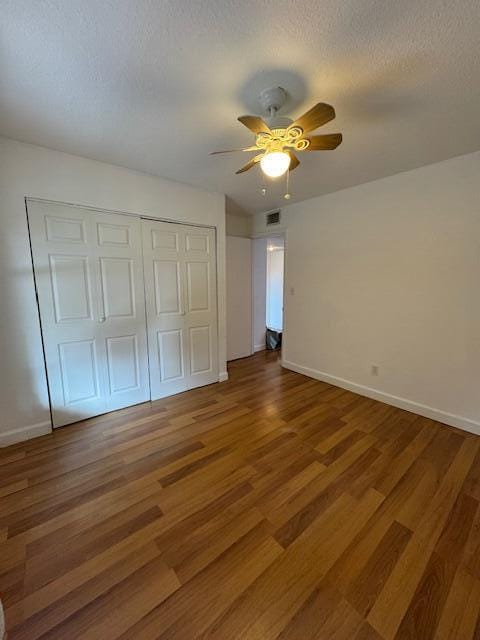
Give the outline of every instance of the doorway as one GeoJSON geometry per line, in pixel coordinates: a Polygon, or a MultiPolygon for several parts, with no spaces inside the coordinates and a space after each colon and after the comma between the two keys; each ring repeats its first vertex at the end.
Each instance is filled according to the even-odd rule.
{"type": "Polygon", "coordinates": [[[284,282],[285,260],[285,238],[282,233],[265,237],[253,239],[252,254],[253,310],[253,351],[257,352],[266,349],[280,349],[284,326],[284,282]]]}
{"type": "Polygon", "coordinates": [[[275,237],[267,240],[267,260],[266,283],[266,328],[282,333],[283,329],[283,299],[284,277],[284,237],[275,237]]]}

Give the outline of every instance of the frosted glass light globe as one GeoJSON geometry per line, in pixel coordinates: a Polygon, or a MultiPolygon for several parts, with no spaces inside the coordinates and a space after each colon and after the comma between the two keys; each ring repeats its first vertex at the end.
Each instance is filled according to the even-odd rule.
{"type": "Polygon", "coordinates": [[[268,176],[274,178],[282,176],[289,168],[291,159],[288,153],[280,151],[276,151],[265,154],[260,161],[260,165],[263,172],[268,176]]]}

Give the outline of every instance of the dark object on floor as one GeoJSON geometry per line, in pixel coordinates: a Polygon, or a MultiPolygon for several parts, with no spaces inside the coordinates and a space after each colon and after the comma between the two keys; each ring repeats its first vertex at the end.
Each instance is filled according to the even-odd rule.
{"type": "Polygon", "coordinates": [[[273,350],[281,348],[282,338],[282,332],[267,328],[266,331],[266,348],[269,350],[273,350]]]}

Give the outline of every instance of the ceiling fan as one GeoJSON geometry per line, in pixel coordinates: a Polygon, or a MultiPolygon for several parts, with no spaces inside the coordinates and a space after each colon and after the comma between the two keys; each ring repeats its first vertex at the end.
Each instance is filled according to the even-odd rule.
{"type": "Polygon", "coordinates": [[[260,103],[268,115],[264,119],[259,116],[249,115],[241,116],[237,119],[255,134],[255,144],[246,148],[212,152],[212,155],[241,151],[246,152],[260,151],[250,161],[238,170],[236,174],[244,173],[254,166],[259,163],[263,173],[270,177],[275,178],[284,175],[288,170],[293,171],[300,163],[294,152],[333,150],[342,142],[342,133],[306,136],[306,134],[325,124],[335,118],[335,111],[332,106],[324,103],[318,103],[295,121],[285,117],[277,116],[278,110],[286,103],[287,95],[283,87],[275,87],[264,90],[260,95],[260,103]]]}

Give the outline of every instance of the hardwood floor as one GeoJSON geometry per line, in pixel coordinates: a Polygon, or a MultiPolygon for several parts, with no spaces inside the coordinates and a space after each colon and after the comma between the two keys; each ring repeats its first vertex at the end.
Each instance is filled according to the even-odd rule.
{"type": "Polygon", "coordinates": [[[6,609],[9,639],[116,639],[234,640],[393,639],[480,639],[480,438],[282,369],[275,353],[261,353],[230,365],[230,381],[93,419],[0,451],[0,590],[6,609]]]}

